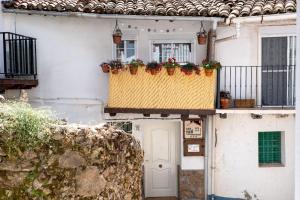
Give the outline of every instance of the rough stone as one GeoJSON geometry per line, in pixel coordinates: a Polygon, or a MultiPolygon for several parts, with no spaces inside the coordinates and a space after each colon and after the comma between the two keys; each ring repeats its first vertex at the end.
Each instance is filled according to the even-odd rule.
{"type": "Polygon", "coordinates": [[[104,175],[100,175],[100,173],[97,167],[93,166],[89,166],[83,171],[79,173],[76,177],[77,194],[84,197],[90,197],[95,196],[101,193],[105,189],[106,183],[107,182],[103,176],[104,175]]]}
{"type": "MultiPolygon", "coordinates": [[[[94,200],[108,200],[112,199],[133,200],[142,200],[142,194],[141,185],[143,154],[140,144],[133,136],[106,126],[102,127],[92,127],[73,125],[55,125],[51,130],[50,138],[48,143],[34,149],[22,151],[12,159],[10,156],[0,156],[2,160],[0,164],[0,191],[1,199],[42,199],[35,196],[42,195],[44,200],[79,200],[83,199],[94,200]]],[[[0,129],[0,139],[5,142],[6,138],[2,137],[0,129]]],[[[3,150],[0,154],[6,155],[8,153],[3,150]]]]}
{"type": "Polygon", "coordinates": [[[204,200],[205,198],[205,191],[204,174],[204,170],[180,170],[179,175],[179,189],[180,199],[183,200],[192,200],[190,199],[197,200],[204,200]]]}
{"type": "Polygon", "coordinates": [[[85,160],[78,152],[69,150],[66,150],[64,154],[59,157],[59,167],[62,168],[76,168],[81,166],[85,166],[86,165],[86,161],[85,160]]]}

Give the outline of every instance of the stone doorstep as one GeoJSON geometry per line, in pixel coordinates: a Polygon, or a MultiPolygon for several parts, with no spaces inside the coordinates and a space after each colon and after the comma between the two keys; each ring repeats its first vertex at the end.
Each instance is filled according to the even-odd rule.
{"type": "Polygon", "coordinates": [[[146,200],[178,200],[178,198],[176,197],[150,197],[148,198],[144,199],[146,200]]]}

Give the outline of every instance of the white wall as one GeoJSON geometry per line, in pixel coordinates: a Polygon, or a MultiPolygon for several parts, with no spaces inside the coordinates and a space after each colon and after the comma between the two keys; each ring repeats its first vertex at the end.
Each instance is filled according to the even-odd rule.
{"type": "MultiPolygon", "coordinates": [[[[298,88],[297,92],[296,93],[296,106],[297,104],[296,108],[296,121],[295,126],[296,124],[295,131],[296,129],[295,136],[295,194],[294,199],[296,200],[300,199],[300,105],[300,94],[299,90],[300,86],[300,79],[298,78],[296,81],[296,88],[298,88]]],[[[300,52],[299,47],[297,50],[297,59],[296,64],[297,62],[296,73],[296,77],[300,77],[300,52]]],[[[300,9],[300,5],[298,2],[297,6],[298,10],[297,19],[298,23],[297,24],[297,34],[299,37],[300,33],[300,25],[299,21],[300,19],[300,15],[299,11],[300,9]]],[[[298,48],[300,45],[300,40],[298,36],[297,42],[297,46],[298,48]]]]}
{"type": "Polygon", "coordinates": [[[217,142],[215,157],[215,194],[219,196],[240,198],[245,197],[241,194],[246,189],[251,195],[256,194],[259,199],[268,200],[293,200],[293,190],[294,186],[293,182],[294,174],[294,124],[294,115],[285,116],[267,115],[263,115],[263,119],[252,119],[250,114],[229,114],[226,119],[221,119],[216,116],[217,142]],[[258,167],[258,131],[283,131],[285,136],[284,159],[285,164],[284,167],[258,167]]]}
{"type": "MultiPolygon", "coordinates": [[[[102,110],[107,101],[108,92],[107,89],[108,80],[107,75],[102,73],[99,67],[99,63],[112,59],[113,53],[112,33],[115,24],[115,20],[105,19],[70,17],[38,16],[36,15],[10,14],[4,14],[5,22],[4,30],[19,33],[37,38],[38,75],[39,83],[38,87],[28,91],[31,103],[36,106],[49,106],[56,110],[59,116],[67,119],[72,122],[92,123],[96,123],[103,120],[102,110]]],[[[156,21],[119,20],[119,24],[124,34],[124,38],[133,36],[137,39],[138,53],[138,57],[146,62],[150,60],[150,41],[159,39],[170,40],[190,40],[194,42],[195,52],[195,61],[198,63],[202,61],[206,54],[206,48],[196,44],[196,34],[200,26],[200,22],[166,21],[154,22],[156,21]],[[147,32],[149,27],[152,32],[147,32]],[[131,24],[131,28],[127,27],[131,24]],[[156,32],[152,31],[156,28],[156,32]],[[165,32],[169,29],[169,33],[165,32]]],[[[18,97],[20,91],[10,91],[5,94],[8,98],[18,97]]]]}

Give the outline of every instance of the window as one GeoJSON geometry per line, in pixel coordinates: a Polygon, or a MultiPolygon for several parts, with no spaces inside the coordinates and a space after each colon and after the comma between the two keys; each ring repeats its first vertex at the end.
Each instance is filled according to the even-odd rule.
{"type": "Polygon", "coordinates": [[[263,37],[262,40],[262,105],[267,106],[285,106],[294,105],[295,97],[295,79],[296,51],[296,36],[284,36],[282,37],[263,37]]]}
{"type": "Polygon", "coordinates": [[[271,164],[282,164],[282,158],[281,154],[282,150],[281,147],[282,139],[281,132],[259,132],[258,135],[258,139],[259,139],[258,143],[259,151],[259,163],[260,165],[271,164]]]}
{"type": "Polygon", "coordinates": [[[108,122],[107,124],[111,126],[113,126],[117,129],[125,131],[127,133],[132,134],[132,122],[128,121],[118,121],[116,122],[108,122]]]}
{"type": "Polygon", "coordinates": [[[181,43],[173,42],[175,43],[165,42],[167,43],[159,42],[154,42],[153,45],[152,56],[153,54],[153,60],[159,62],[166,62],[168,59],[173,57],[176,58],[177,62],[181,64],[187,63],[188,62],[192,62],[192,44],[190,43],[181,43]]]}
{"type": "Polygon", "coordinates": [[[121,43],[121,44],[116,45],[116,59],[120,60],[124,63],[129,63],[132,59],[136,59],[136,44],[135,40],[123,40],[121,43]]]}

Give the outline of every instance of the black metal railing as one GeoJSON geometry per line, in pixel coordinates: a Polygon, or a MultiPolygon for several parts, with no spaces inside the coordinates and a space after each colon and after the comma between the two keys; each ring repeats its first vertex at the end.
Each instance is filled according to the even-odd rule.
{"type": "Polygon", "coordinates": [[[218,72],[217,100],[216,105],[217,108],[226,108],[226,106],[230,108],[290,108],[295,106],[295,65],[278,65],[276,66],[223,66],[218,72]],[[224,99],[230,99],[229,105],[224,104],[224,99]]]}
{"type": "Polygon", "coordinates": [[[3,48],[1,53],[3,54],[3,60],[0,64],[0,78],[27,79],[36,79],[37,73],[37,68],[36,45],[36,39],[18,34],[7,32],[0,32],[0,43],[2,39],[3,48]]]}

